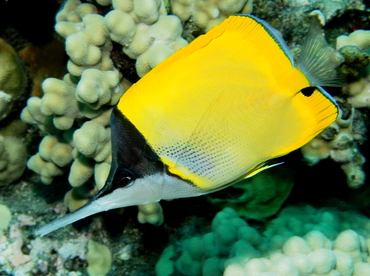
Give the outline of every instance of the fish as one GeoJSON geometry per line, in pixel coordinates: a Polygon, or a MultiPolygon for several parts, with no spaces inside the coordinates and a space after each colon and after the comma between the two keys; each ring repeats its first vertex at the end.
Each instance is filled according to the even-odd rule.
{"type": "Polygon", "coordinates": [[[111,116],[112,162],[108,178],[103,188],[94,195],[86,205],[38,229],[35,234],[42,236],[85,217],[107,210],[180,198],[194,197],[218,191],[275,165],[275,160],[303,146],[333,122],[338,114],[338,106],[332,97],[321,86],[341,86],[342,82],[335,69],[342,63],[336,51],[329,46],[325,40],[319,23],[312,23],[301,50],[297,65],[288,47],[277,31],[266,22],[252,15],[233,15],[166,59],[128,89],[113,110],[111,116]]]}

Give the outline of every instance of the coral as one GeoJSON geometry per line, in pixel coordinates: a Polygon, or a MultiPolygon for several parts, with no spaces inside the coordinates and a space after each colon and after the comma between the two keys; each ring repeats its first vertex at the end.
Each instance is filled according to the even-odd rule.
{"type": "MultiPolygon", "coordinates": [[[[180,20],[175,16],[168,16],[161,1],[129,1],[125,4],[121,1],[101,1],[103,6],[112,4],[113,10],[104,16],[99,14],[97,9],[93,4],[81,2],[77,0],[68,0],[57,15],[55,29],[65,40],[66,51],[69,57],[67,68],[69,72],[62,79],[48,78],[42,83],[43,98],[30,97],[21,115],[22,120],[37,127],[45,135],[39,146],[39,151],[28,160],[27,166],[40,175],[42,183],[51,184],[56,176],[60,176],[70,168],[68,180],[73,188],[65,196],[65,202],[73,211],[87,201],[87,196],[103,187],[109,172],[111,160],[111,149],[109,120],[112,109],[124,92],[123,84],[125,80],[114,66],[110,56],[113,41],[122,45],[124,53],[130,57],[137,59],[136,65],[139,76],[143,75],[156,65],[187,43],[181,36],[182,28],[180,20]],[[87,183],[94,183],[93,190],[82,187],[87,183]]],[[[140,221],[160,224],[164,221],[161,207],[157,204],[149,208],[141,207],[139,214],[140,221]]]]}
{"type": "MultiPolygon", "coordinates": [[[[88,195],[102,188],[109,172],[111,159],[111,151],[109,118],[112,107],[116,104],[124,92],[123,84],[125,80],[114,66],[110,56],[113,42],[121,44],[123,52],[131,58],[137,59],[136,66],[139,75],[143,76],[152,68],[187,43],[181,36],[182,28],[180,20],[175,16],[167,14],[162,1],[151,0],[145,1],[100,1],[103,6],[112,5],[113,9],[104,16],[99,14],[97,9],[93,4],[81,2],[77,0],[70,0],[65,2],[63,7],[56,16],[55,30],[65,39],[65,46],[69,59],[67,66],[68,72],[62,80],[55,78],[47,78],[42,84],[43,98],[30,97],[21,115],[22,120],[37,127],[45,136],[39,146],[39,151],[27,161],[27,166],[40,175],[42,183],[51,184],[56,176],[60,176],[70,168],[68,179],[73,188],[65,197],[65,201],[72,210],[86,201],[86,196],[81,196],[80,192],[84,191],[88,195]],[[92,191],[81,186],[92,182],[94,186],[92,191]]],[[[162,209],[158,206],[151,210],[143,207],[139,214],[139,220],[160,224],[163,220],[162,209]]]]}
{"type": "Polygon", "coordinates": [[[62,42],[56,38],[53,38],[50,42],[44,45],[40,46],[36,46],[32,44],[27,45],[24,49],[19,52],[20,58],[25,61],[29,70],[32,80],[32,90],[29,96],[34,96],[41,97],[43,93],[42,94],[41,84],[44,79],[49,77],[53,77],[60,78],[66,73],[65,62],[64,46],[62,42]]]}
{"type": "Polygon", "coordinates": [[[364,142],[366,138],[366,129],[361,112],[354,108],[349,104],[338,99],[337,100],[341,108],[337,120],[320,134],[300,149],[305,159],[309,165],[315,165],[321,160],[329,157],[340,165],[347,177],[347,183],[350,188],[358,188],[364,184],[365,180],[365,173],[362,168],[365,161],[365,159],[359,151],[358,146],[364,142]]]}
{"type": "Polygon", "coordinates": [[[6,231],[9,226],[10,221],[12,216],[11,213],[9,209],[6,205],[0,204],[0,238],[3,236],[4,232],[5,231],[6,231]]]}
{"type": "Polygon", "coordinates": [[[19,179],[22,175],[26,168],[26,163],[28,156],[27,148],[24,142],[24,137],[26,132],[28,128],[28,125],[17,118],[10,120],[0,128],[0,187],[14,182],[19,179]]]}
{"type": "Polygon", "coordinates": [[[158,203],[149,203],[151,204],[141,205],[138,206],[139,211],[138,214],[138,221],[141,223],[149,223],[157,226],[162,224],[164,220],[163,211],[161,205],[158,203]]]}
{"type": "Polygon", "coordinates": [[[370,31],[362,30],[358,30],[347,36],[343,35],[338,37],[336,43],[336,47],[342,54],[345,58],[346,62],[341,68],[343,73],[349,78],[350,82],[344,89],[344,93],[348,96],[348,102],[357,108],[368,107],[370,106],[370,74],[369,70],[370,60],[370,54],[367,52],[370,47],[370,31]]]}
{"type": "Polygon", "coordinates": [[[79,261],[86,264],[86,250],[88,241],[88,237],[82,236],[72,238],[67,241],[52,239],[44,239],[36,238],[27,245],[23,235],[24,227],[29,227],[34,225],[34,219],[24,215],[17,217],[17,222],[10,226],[10,234],[0,241],[0,251],[2,252],[0,260],[2,272],[7,272],[12,275],[24,275],[35,274],[48,275],[82,275],[81,273],[73,271],[80,268],[76,265],[69,267],[69,263],[79,261]],[[51,252],[54,252],[52,258],[45,260],[45,256],[51,252]],[[32,224],[27,222],[32,220],[32,224]]]}
{"type": "Polygon", "coordinates": [[[174,275],[210,275],[214,276],[221,275],[245,276],[262,275],[313,275],[364,275],[370,272],[369,255],[367,246],[369,239],[370,220],[356,213],[342,212],[330,208],[316,209],[310,206],[302,207],[287,207],[277,217],[268,224],[266,230],[261,234],[238,216],[234,209],[226,208],[217,214],[213,220],[211,226],[212,231],[200,236],[189,238],[181,242],[180,249],[173,245],[166,248],[156,266],[157,276],[174,275]],[[175,252],[181,252],[180,256],[175,252]]]}
{"type": "Polygon", "coordinates": [[[6,185],[11,183],[18,179],[22,175],[24,171],[27,158],[27,152],[26,147],[21,139],[17,137],[13,136],[3,136],[2,137],[0,133],[0,186],[6,185]]]}
{"type": "Polygon", "coordinates": [[[335,19],[344,14],[349,10],[364,11],[366,8],[362,0],[339,0],[312,0],[308,1],[304,0],[286,0],[282,1],[262,0],[254,0],[253,7],[253,14],[260,18],[267,20],[271,25],[282,33],[285,40],[293,44],[300,44],[309,27],[309,16],[317,16],[323,26],[335,19]]]}
{"type": "Polygon", "coordinates": [[[358,145],[360,145],[366,140],[366,126],[362,114],[357,108],[361,108],[370,106],[370,83],[369,75],[370,55],[366,52],[370,45],[370,38],[369,31],[359,30],[352,33],[348,36],[342,36],[338,37],[336,47],[345,58],[345,62],[341,67],[342,72],[350,82],[348,85],[343,88],[343,92],[345,99],[336,98],[341,108],[337,120],[323,132],[307,144],[301,148],[302,153],[309,164],[314,165],[322,159],[329,157],[340,165],[347,177],[348,186],[352,188],[357,188],[363,185],[365,180],[365,173],[362,168],[365,161],[364,156],[359,152],[358,145]]]}
{"type": "Polygon", "coordinates": [[[343,35],[338,37],[336,42],[336,46],[337,50],[339,50],[344,47],[347,46],[355,46],[360,49],[362,50],[366,50],[370,48],[370,31],[364,30],[357,30],[348,35],[343,35]]]}
{"type": "Polygon", "coordinates": [[[19,59],[17,54],[11,46],[7,44],[4,40],[0,38],[0,120],[3,120],[8,114],[12,108],[13,104],[22,94],[24,90],[26,83],[26,77],[21,63],[19,59]]]}
{"type": "Polygon", "coordinates": [[[46,135],[43,139],[39,146],[39,153],[38,153],[30,158],[27,163],[27,167],[40,175],[41,181],[45,184],[52,184],[53,178],[63,174],[62,167],[69,165],[72,160],[72,147],[69,146],[62,137],[54,135],[46,135]]]}
{"type": "Polygon", "coordinates": [[[349,84],[344,88],[344,93],[349,96],[348,98],[348,102],[352,104],[354,107],[359,108],[370,107],[370,74],[367,74],[365,77],[361,78],[357,81],[349,84]]]}
{"type": "Polygon", "coordinates": [[[136,60],[136,68],[137,74],[141,77],[162,61],[179,49],[187,45],[186,39],[181,38],[182,26],[178,17],[171,15],[167,15],[162,1],[158,0],[152,0],[132,1],[122,2],[117,0],[111,2],[114,9],[105,16],[105,25],[109,31],[111,39],[123,46],[122,51],[129,57],[136,60]]]}
{"type": "MultiPolygon", "coordinates": [[[[33,217],[26,213],[31,213],[22,207],[18,207],[22,204],[12,204],[12,215],[6,206],[0,204],[0,232],[4,231],[4,235],[0,234],[0,274],[17,276],[32,275],[58,275],[81,276],[86,274],[88,244],[91,238],[87,235],[73,234],[69,231],[64,232],[67,235],[58,235],[57,239],[54,237],[34,238],[33,233],[35,227],[38,223],[36,220],[37,215],[33,214],[33,217]]],[[[38,198],[29,199],[33,194],[23,195],[26,189],[22,189],[21,193],[23,198],[27,198],[26,206],[34,209],[32,204],[38,205],[38,198]]],[[[7,202],[14,200],[14,197],[6,199],[7,202]]],[[[43,219],[43,216],[38,217],[43,219]]]]}
{"type": "Polygon", "coordinates": [[[1,114],[0,118],[2,119],[6,117],[10,111],[11,110],[13,99],[12,101],[12,96],[2,91],[0,91],[0,114],[1,114]]]}
{"type": "MultiPolygon", "coordinates": [[[[109,117],[112,106],[117,103],[124,90],[120,82],[119,72],[115,71],[101,71],[97,69],[86,69],[77,84],[71,80],[71,75],[67,74],[63,80],[51,78],[45,80],[42,85],[45,94],[41,99],[32,97],[28,100],[27,106],[23,111],[21,115],[22,120],[37,126],[42,130],[51,132],[56,134],[45,136],[39,147],[39,152],[29,160],[28,166],[41,175],[42,181],[47,184],[51,183],[53,178],[63,173],[62,168],[67,167],[73,161],[70,179],[74,186],[81,185],[87,181],[86,169],[93,171],[93,167],[98,163],[106,162],[110,163],[110,138],[109,117]],[[79,173],[80,168],[85,169],[79,173]],[[88,119],[92,120],[84,123],[88,119]]],[[[104,183],[108,172],[103,172],[97,176],[100,188],[104,183]]]]}
{"type": "Polygon", "coordinates": [[[119,259],[124,260],[128,260],[132,258],[132,252],[133,246],[131,245],[125,245],[124,247],[120,249],[119,254],[119,259]]]}
{"type": "Polygon", "coordinates": [[[70,211],[73,211],[81,207],[87,203],[88,202],[88,198],[89,192],[85,191],[84,186],[80,186],[82,187],[74,187],[65,194],[64,199],[64,205],[66,205],[70,211]]]}
{"type": "Polygon", "coordinates": [[[337,16],[341,14],[347,9],[354,9],[363,10],[365,7],[361,1],[350,1],[346,0],[342,1],[337,1],[333,0],[325,1],[320,0],[310,1],[293,0],[289,1],[283,1],[296,12],[303,9],[307,11],[310,9],[315,11],[319,11],[322,15],[324,25],[328,21],[337,16]]]}
{"type": "Polygon", "coordinates": [[[230,207],[236,210],[239,215],[254,219],[263,219],[273,215],[278,212],[280,208],[290,193],[293,186],[294,175],[295,174],[284,165],[280,165],[263,171],[252,177],[238,182],[221,193],[225,192],[226,194],[225,198],[218,198],[216,193],[207,195],[207,199],[211,204],[220,208],[230,207]],[[228,194],[232,192],[232,196],[228,194]]]}
{"type": "Polygon", "coordinates": [[[76,189],[80,192],[85,191],[85,196],[72,197],[77,193],[72,189],[65,197],[65,201],[70,208],[74,209],[86,202],[86,196],[102,188],[109,172],[111,157],[111,151],[109,117],[113,107],[125,91],[121,83],[123,79],[120,73],[115,69],[109,56],[112,45],[109,34],[104,26],[104,17],[98,14],[95,5],[72,0],[65,3],[62,10],[57,14],[55,29],[65,39],[66,51],[70,58],[67,65],[68,72],[62,80],[55,78],[47,78],[42,84],[43,98],[30,97],[21,115],[22,120],[37,127],[45,136],[40,143],[38,152],[28,160],[27,166],[40,175],[42,183],[51,184],[55,178],[69,170],[69,183],[76,188],[88,183],[94,182],[93,190],[86,188],[76,189]]]}
{"type": "MultiPolygon", "coordinates": [[[[340,67],[340,73],[346,77],[347,81],[351,83],[346,87],[350,96],[350,101],[353,98],[358,98],[359,91],[356,91],[355,87],[359,88],[359,83],[361,86],[361,80],[364,76],[368,75],[367,68],[370,63],[370,55],[366,51],[362,50],[356,46],[351,45],[347,45],[339,49],[339,51],[345,59],[345,61],[340,67]]],[[[364,107],[355,102],[353,103],[355,107],[364,107]]]]}
{"type": "MultiPolygon", "coordinates": [[[[97,1],[100,6],[89,3],[82,3],[78,0],[68,0],[56,16],[55,31],[65,39],[65,45],[69,60],[67,66],[68,72],[63,79],[47,78],[42,84],[43,98],[31,97],[21,115],[22,120],[36,126],[45,136],[40,144],[38,153],[31,157],[27,164],[29,168],[39,174],[43,183],[51,184],[55,177],[69,171],[68,181],[73,188],[65,197],[65,203],[73,210],[86,201],[87,196],[103,187],[109,171],[111,160],[109,115],[113,107],[125,91],[124,84],[128,82],[114,66],[111,55],[113,49],[121,48],[125,56],[136,60],[135,66],[139,77],[143,76],[155,66],[177,50],[186,45],[187,41],[181,37],[182,29],[181,20],[185,21],[192,20],[206,30],[221,21],[231,13],[239,11],[246,12],[251,11],[252,1],[215,1],[191,2],[172,1],[172,11],[177,15],[167,15],[165,4],[160,0],[121,1],[117,0],[97,1]],[[89,183],[94,185],[84,185],[89,183]]],[[[138,220],[159,224],[164,220],[158,204],[154,209],[140,207],[138,220]]],[[[342,168],[347,171],[358,171],[358,163],[348,162],[342,168]]],[[[278,209],[285,197],[281,198],[275,202],[278,209]]],[[[266,216],[269,214],[259,214],[259,216],[266,216]]],[[[352,176],[353,172],[346,173],[352,176]]]]}
{"type": "Polygon", "coordinates": [[[104,245],[98,243],[91,240],[89,240],[88,245],[88,251],[86,257],[88,264],[87,271],[89,275],[90,276],[103,276],[107,275],[111,268],[112,264],[112,255],[108,247],[104,245]]]}
{"type": "Polygon", "coordinates": [[[242,13],[247,14],[252,13],[253,5],[253,0],[244,0],[240,1],[236,0],[210,0],[206,1],[188,0],[171,0],[171,12],[176,15],[184,22],[189,20],[199,27],[204,29],[207,31],[213,27],[221,23],[225,19],[229,16],[238,13],[242,13]]]}

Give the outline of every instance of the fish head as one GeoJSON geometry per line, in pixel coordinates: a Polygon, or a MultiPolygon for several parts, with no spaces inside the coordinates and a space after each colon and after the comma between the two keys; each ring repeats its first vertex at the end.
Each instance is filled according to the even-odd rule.
{"type": "Polygon", "coordinates": [[[168,169],[157,154],[153,151],[144,138],[137,130],[131,122],[124,117],[120,111],[115,108],[111,115],[112,149],[112,161],[110,171],[105,184],[85,205],[78,209],[45,225],[36,231],[36,235],[43,236],[60,228],[87,217],[101,212],[113,209],[137,205],[142,205],[160,201],[162,199],[169,199],[180,198],[204,194],[204,191],[191,183],[175,175],[169,173],[168,169]]]}

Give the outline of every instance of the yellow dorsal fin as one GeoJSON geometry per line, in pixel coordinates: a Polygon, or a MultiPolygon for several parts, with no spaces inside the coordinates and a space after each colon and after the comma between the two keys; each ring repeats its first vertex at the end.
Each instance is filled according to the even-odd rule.
{"type": "MultiPolygon", "coordinates": [[[[186,46],[175,53],[151,70],[151,74],[152,76],[158,72],[160,72],[175,62],[181,59],[185,59],[196,51],[205,47],[215,39],[221,36],[229,34],[231,47],[236,43],[241,44],[234,48],[239,51],[242,47],[244,51],[257,51],[256,59],[266,60],[266,56],[274,58],[272,63],[271,58],[267,58],[270,68],[274,68],[274,66],[279,66],[279,67],[290,64],[290,67],[294,67],[294,62],[288,47],[285,42],[277,33],[278,32],[265,22],[251,15],[234,15],[224,20],[221,24],[214,27],[207,33],[199,37],[186,46]]],[[[243,53],[240,52],[241,58],[243,58],[243,53]]],[[[265,62],[260,65],[265,67],[265,62]]]]}

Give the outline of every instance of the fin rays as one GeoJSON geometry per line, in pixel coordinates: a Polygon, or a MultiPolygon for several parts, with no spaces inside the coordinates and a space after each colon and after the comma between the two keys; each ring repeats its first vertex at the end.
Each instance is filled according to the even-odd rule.
{"type": "Polygon", "coordinates": [[[306,76],[309,80],[312,86],[332,86],[336,87],[343,86],[344,82],[339,76],[336,69],[343,61],[343,58],[332,48],[327,43],[322,33],[320,25],[317,18],[313,17],[309,31],[303,44],[297,66],[306,76]]]}

